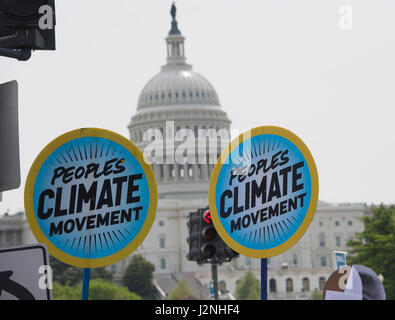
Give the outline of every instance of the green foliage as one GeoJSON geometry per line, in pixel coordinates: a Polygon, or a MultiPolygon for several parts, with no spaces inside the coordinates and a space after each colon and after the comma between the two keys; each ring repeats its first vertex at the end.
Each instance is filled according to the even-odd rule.
{"type": "Polygon", "coordinates": [[[131,292],[135,292],[139,295],[144,299],[154,299],[155,288],[153,284],[153,273],[155,269],[155,266],[140,255],[134,255],[131,260],[124,273],[123,278],[123,285],[127,287],[131,292]]]}
{"type": "Polygon", "coordinates": [[[323,300],[323,292],[318,290],[319,289],[314,289],[314,290],[308,300],[323,300]]]}
{"type": "Polygon", "coordinates": [[[185,279],[181,279],[177,284],[172,290],[167,298],[167,300],[176,300],[180,298],[189,298],[194,297],[193,294],[192,290],[189,287],[185,279]]]}
{"type": "Polygon", "coordinates": [[[350,257],[346,264],[359,264],[371,268],[377,275],[382,274],[384,278],[383,284],[386,292],[387,299],[395,300],[395,206],[385,207],[384,204],[376,207],[372,207],[373,216],[366,216],[362,218],[365,228],[363,232],[356,234],[355,239],[349,241],[347,245],[351,248],[350,253],[350,257]]]}
{"type": "MultiPolygon", "coordinates": [[[[90,281],[89,300],[142,300],[137,294],[131,292],[125,287],[119,287],[112,282],[101,279],[95,279],[90,281]]],[[[63,286],[55,281],[53,289],[53,298],[56,300],[80,300],[82,291],[82,282],[72,286],[63,286]]]]}
{"type": "MultiPolygon", "coordinates": [[[[53,272],[53,281],[58,283],[62,285],[67,285],[72,286],[82,281],[83,273],[83,269],[68,265],[51,256],[50,259],[50,264],[52,268],[53,272]]],[[[102,279],[106,280],[111,281],[113,277],[112,273],[108,272],[103,268],[92,268],[90,278],[93,279],[102,279]]]]}
{"type": "Polygon", "coordinates": [[[58,282],[54,282],[53,285],[53,290],[52,292],[54,301],[55,300],[80,300],[81,298],[81,291],[78,290],[77,286],[64,286],[62,285],[58,282]]]}
{"type": "Polygon", "coordinates": [[[237,283],[236,288],[236,299],[241,300],[260,300],[261,296],[260,291],[260,284],[259,280],[255,277],[252,271],[247,271],[241,280],[237,283]]]}

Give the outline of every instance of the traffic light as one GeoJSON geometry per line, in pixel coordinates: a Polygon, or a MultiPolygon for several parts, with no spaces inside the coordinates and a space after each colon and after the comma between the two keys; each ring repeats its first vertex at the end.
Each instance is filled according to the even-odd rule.
{"type": "MultiPolygon", "coordinates": [[[[55,50],[55,0],[0,0],[0,55],[15,58],[23,60],[19,53],[23,52],[28,53],[32,50],[55,50]]],[[[28,60],[29,56],[24,60],[28,60]]]]}
{"type": "Polygon", "coordinates": [[[0,85],[0,193],[4,191],[11,190],[19,188],[21,182],[20,173],[19,137],[18,120],[18,85],[17,81],[12,81],[0,85]]]}
{"type": "Polygon", "coordinates": [[[202,227],[201,236],[202,238],[200,250],[202,255],[204,259],[209,260],[214,259],[215,255],[216,257],[217,249],[216,244],[219,237],[217,232],[212,222],[210,212],[207,208],[207,210],[203,210],[203,214],[202,227]]]}
{"type": "Polygon", "coordinates": [[[200,238],[201,234],[200,229],[201,231],[201,215],[198,214],[198,212],[190,212],[189,215],[189,219],[187,223],[187,224],[189,231],[189,236],[187,237],[187,241],[189,245],[189,251],[187,255],[187,259],[191,261],[199,261],[201,260],[200,253],[200,243],[201,239],[200,238]]]}
{"type": "Polygon", "coordinates": [[[215,263],[217,264],[230,261],[232,258],[240,256],[225,244],[217,232],[212,221],[209,208],[203,208],[205,209],[200,209],[196,212],[191,212],[187,224],[189,228],[189,237],[186,239],[189,244],[189,252],[187,255],[187,260],[195,261],[199,264],[210,263],[215,263]]]}

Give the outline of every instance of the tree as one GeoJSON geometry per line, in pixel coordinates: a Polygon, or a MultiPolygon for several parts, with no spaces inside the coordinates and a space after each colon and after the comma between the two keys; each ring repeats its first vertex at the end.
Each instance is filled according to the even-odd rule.
{"type": "Polygon", "coordinates": [[[185,279],[181,279],[177,284],[172,290],[167,298],[167,300],[176,300],[182,298],[195,298],[192,291],[189,287],[185,279]]]}
{"type": "MultiPolygon", "coordinates": [[[[89,300],[141,300],[141,297],[135,293],[131,292],[125,287],[121,286],[119,287],[112,282],[100,279],[95,279],[90,282],[89,300]]],[[[79,289],[82,289],[82,284],[79,284],[79,289]]]]}
{"type": "Polygon", "coordinates": [[[245,273],[245,274],[241,280],[237,283],[236,288],[236,298],[240,300],[258,300],[261,298],[260,289],[260,283],[259,281],[250,270],[245,273]]]}
{"type": "Polygon", "coordinates": [[[146,260],[143,256],[139,255],[134,255],[131,260],[124,273],[123,278],[123,285],[127,287],[129,291],[134,292],[141,296],[144,299],[154,299],[155,288],[153,282],[153,274],[155,267],[152,263],[146,260]]]}
{"type": "Polygon", "coordinates": [[[81,300],[81,293],[76,286],[64,286],[58,282],[54,282],[53,285],[53,289],[52,293],[54,301],[55,300],[81,300]]]}
{"type": "Polygon", "coordinates": [[[317,288],[315,289],[314,290],[309,298],[309,300],[323,300],[323,292],[318,290],[317,288]]]}
{"type": "Polygon", "coordinates": [[[363,232],[357,233],[354,239],[348,241],[347,245],[351,248],[350,252],[350,256],[347,262],[349,264],[359,264],[371,268],[377,275],[382,274],[384,278],[383,284],[386,292],[387,299],[395,300],[395,206],[386,207],[382,204],[371,208],[373,216],[366,216],[361,218],[365,227],[363,232]]]}
{"type": "MultiPolygon", "coordinates": [[[[142,300],[137,294],[131,292],[125,287],[119,287],[112,282],[101,279],[95,279],[90,281],[89,296],[89,300],[142,300]]],[[[72,286],[63,286],[55,281],[53,289],[53,296],[55,300],[80,300],[82,291],[82,282],[72,286]]]]}
{"type": "MultiPolygon", "coordinates": [[[[52,256],[51,256],[50,260],[50,264],[52,268],[53,272],[53,281],[58,283],[62,285],[67,285],[72,286],[78,283],[82,280],[83,274],[83,269],[68,265],[64,263],[52,256]]],[[[111,281],[113,277],[112,273],[108,272],[103,268],[92,268],[91,271],[90,279],[102,279],[106,280],[111,281]]]]}

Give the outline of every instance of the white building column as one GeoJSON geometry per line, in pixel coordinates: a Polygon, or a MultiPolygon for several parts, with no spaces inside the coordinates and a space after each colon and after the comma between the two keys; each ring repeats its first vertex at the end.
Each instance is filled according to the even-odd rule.
{"type": "Polygon", "coordinates": [[[198,165],[199,164],[195,163],[193,165],[193,178],[195,181],[199,180],[198,165]]]}
{"type": "Polygon", "coordinates": [[[168,182],[170,177],[170,166],[165,164],[163,164],[163,180],[164,182],[168,182]]]}
{"type": "Polygon", "coordinates": [[[188,164],[184,164],[183,166],[184,170],[184,180],[190,180],[188,166],[188,164]]]}
{"type": "Polygon", "coordinates": [[[179,180],[179,165],[175,163],[174,166],[174,180],[177,181],[179,180]]]}

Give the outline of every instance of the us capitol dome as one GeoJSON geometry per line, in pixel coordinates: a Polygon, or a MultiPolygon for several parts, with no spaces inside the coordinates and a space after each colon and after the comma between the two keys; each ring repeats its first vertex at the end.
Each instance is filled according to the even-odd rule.
{"type": "MultiPolygon", "coordinates": [[[[209,264],[200,266],[195,262],[187,260],[186,256],[189,250],[186,238],[188,234],[187,222],[190,212],[195,212],[197,208],[205,208],[208,204],[208,185],[214,162],[198,163],[194,160],[183,164],[178,163],[170,164],[152,163],[158,185],[159,198],[155,221],[143,244],[133,254],[140,254],[155,265],[155,282],[160,292],[164,292],[163,300],[180,279],[187,279],[196,297],[207,300],[209,284],[212,278],[209,264]]],[[[148,81],[139,97],[136,114],[132,117],[129,127],[131,140],[144,151],[149,142],[143,142],[144,132],[151,128],[155,129],[166,137],[172,137],[174,133],[167,130],[189,129],[195,132],[200,129],[226,129],[229,134],[231,122],[222,107],[214,87],[207,79],[195,71],[185,58],[184,43],[185,39],[179,30],[175,16],[175,8],[173,4],[171,29],[166,39],[167,61],[158,74],[148,81]],[[165,125],[174,121],[174,128],[165,125]]],[[[357,232],[361,232],[364,227],[359,217],[370,214],[367,206],[361,204],[341,205],[337,206],[320,203],[311,225],[305,234],[297,244],[281,255],[268,259],[268,287],[269,299],[308,299],[314,289],[323,290],[326,280],[334,272],[333,250],[347,250],[346,243],[357,232]]],[[[241,256],[218,267],[218,278],[224,282],[231,293],[236,292],[236,283],[245,274],[246,270],[251,270],[259,279],[261,260],[241,256]]],[[[197,148],[195,157],[202,156],[216,159],[220,148],[197,148]]],[[[110,267],[120,280],[130,257],[110,267]]],[[[164,143],[161,152],[174,156],[174,150],[164,143]]]]}
{"type": "MultiPolygon", "coordinates": [[[[213,129],[217,133],[226,131],[229,135],[221,137],[228,142],[231,122],[226,113],[222,108],[215,88],[205,77],[193,70],[193,66],[187,63],[184,44],[185,38],[180,32],[176,18],[176,10],[174,5],[171,12],[172,16],[171,29],[166,38],[167,63],[161,67],[160,72],[149,80],[142,90],[138,100],[137,111],[132,118],[128,128],[130,132],[130,138],[143,152],[153,139],[144,139],[144,133],[150,132],[154,129],[159,130],[165,141],[169,138],[170,146],[176,132],[180,132],[180,129],[189,129],[197,139],[199,131],[212,136],[214,131],[207,131],[213,129]]],[[[181,142],[176,140],[173,147],[169,149],[169,143],[164,142],[160,147],[163,158],[162,163],[155,161],[150,161],[155,174],[158,185],[159,198],[168,199],[207,198],[209,179],[216,160],[221,151],[220,146],[210,148],[207,140],[207,148],[199,147],[196,139],[194,160],[188,157],[188,162],[182,165],[178,162],[170,163],[168,159],[174,157],[174,151],[181,142]]],[[[217,143],[220,143],[220,136],[217,143]]]]}

